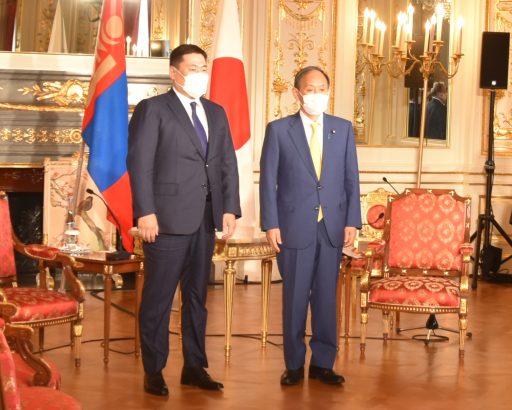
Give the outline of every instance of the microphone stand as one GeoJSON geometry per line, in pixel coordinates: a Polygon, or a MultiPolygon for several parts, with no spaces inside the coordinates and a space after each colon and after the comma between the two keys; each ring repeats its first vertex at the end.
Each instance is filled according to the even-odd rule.
{"type": "Polygon", "coordinates": [[[104,204],[108,212],[112,217],[115,223],[116,227],[116,231],[118,232],[119,238],[116,244],[116,252],[110,252],[106,253],[106,259],[110,261],[114,261],[130,259],[131,255],[128,251],[125,250],[122,243],[122,239],[121,226],[117,218],[109,206],[103,198],[103,197],[99,195],[91,189],[87,187],[86,192],[99,198],[104,204]]]}

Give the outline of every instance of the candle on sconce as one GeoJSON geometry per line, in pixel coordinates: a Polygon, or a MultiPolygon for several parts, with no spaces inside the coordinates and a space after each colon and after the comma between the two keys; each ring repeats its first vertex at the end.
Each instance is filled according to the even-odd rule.
{"type": "Polygon", "coordinates": [[[131,38],[132,37],[128,36],[126,38],[126,55],[130,55],[130,50],[131,52],[130,46],[131,42],[131,38]]]}
{"type": "Polygon", "coordinates": [[[373,43],[371,43],[375,45],[374,53],[379,54],[379,49],[381,33],[381,29],[382,21],[379,19],[376,20],[375,29],[375,42],[373,43]]]}
{"type": "Polygon", "coordinates": [[[385,37],[386,25],[382,22],[381,21],[380,29],[381,33],[380,34],[379,51],[378,54],[382,56],[383,55],[384,37],[385,37]]]}
{"type": "Polygon", "coordinates": [[[407,11],[408,16],[408,20],[407,22],[410,27],[411,37],[409,40],[413,39],[412,38],[413,19],[414,11],[415,11],[414,6],[411,5],[413,4],[409,4],[407,11]]]}
{"type": "Polygon", "coordinates": [[[367,43],[367,38],[368,21],[370,12],[368,8],[365,8],[364,13],[363,32],[362,39],[362,43],[365,44],[367,43]]]}
{"type": "Polygon", "coordinates": [[[132,49],[132,54],[133,56],[137,56],[137,45],[135,44],[133,44],[132,49]]]}
{"type": "Polygon", "coordinates": [[[443,20],[445,12],[445,10],[442,4],[440,2],[436,7],[436,18],[437,22],[436,31],[436,40],[441,42],[442,38],[442,30],[443,20]]]}
{"type": "Polygon", "coordinates": [[[464,21],[462,17],[461,16],[458,20],[457,26],[458,28],[458,33],[456,45],[456,50],[457,54],[461,54],[462,33],[462,29],[464,24],[464,21]]]}
{"type": "Polygon", "coordinates": [[[431,28],[431,24],[430,20],[427,20],[425,24],[425,30],[424,49],[424,54],[427,54],[429,47],[429,36],[431,28]]]}
{"type": "Polygon", "coordinates": [[[395,43],[395,47],[399,48],[400,46],[403,28],[406,21],[406,17],[405,13],[401,12],[399,12],[397,20],[398,20],[397,27],[395,43]]]}
{"type": "Polygon", "coordinates": [[[436,30],[437,20],[435,14],[431,16],[431,23],[429,37],[429,46],[428,50],[431,52],[435,51],[434,50],[434,45],[436,30]]]}
{"type": "Polygon", "coordinates": [[[402,51],[406,51],[407,49],[407,41],[411,41],[412,39],[412,34],[411,27],[409,23],[406,23],[404,26],[404,33],[402,37],[402,42],[400,48],[402,51]]]}
{"type": "Polygon", "coordinates": [[[374,10],[370,10],[369,14],[370,22],[370,29],[369,38],[367,43],[370,45],[373,45],[374,33],[375,25],[376,13],[374,10]]]}

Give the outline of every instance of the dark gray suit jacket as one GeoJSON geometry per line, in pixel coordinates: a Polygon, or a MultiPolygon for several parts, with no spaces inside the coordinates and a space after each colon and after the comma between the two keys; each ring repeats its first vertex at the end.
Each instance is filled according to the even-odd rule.
{"type": "Polygon", "coordinates": [[[203,217],[207,193],[211,191],[211,196],[215,229],[222,231],[222,215],[229,212],[241,217],[237,162],[226,114],[222,107],[206,99],[201,99],[208,121],[209,145],[207,159],[203,155],[201,146],[191,120],[175,92],[171,92],[141,101],[135,108],[129,127],[129,141],[127,165],[132,190],[134,219],[153,213],[157,215],[160,233],[175,234],[192,234],[198,229],[203,217]]]}

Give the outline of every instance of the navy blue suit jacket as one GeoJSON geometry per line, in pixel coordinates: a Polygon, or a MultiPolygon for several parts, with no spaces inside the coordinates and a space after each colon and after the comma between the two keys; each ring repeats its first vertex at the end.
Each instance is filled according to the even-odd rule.
{"type": "Polygon", "coordinates": [[[222,232],[224,213],[232,213],[239,218],[241,214],[239,192],[237,162],[226,114],[222,107],[206,99],[200,98],[208,118],[209,141],[206,159],[190,118],[175,92],[172,90],[167,93],[143,100],[135,108],[129,127],[129,142],[127,164],[132,191],[134,219],[153,213],[157,215],[160,233],[173,234],[191,234],[197,230],[203,218],[207,193],[210,191],[215,228],[222,232]]]}
{"type": "Polygon", "coordinates": [[[316,237],[318,206],[322,206],[325,224],[331,244],[336,247],[341,247],[343,243],[345,226],[361,227],[360,195],[357,157],[353,129],[350,122],[324,113],[322,169],[320,181],[316,175],[300,114],[296,114],[271,122],[267,126],[260,164],[260,192],[261,224],[264,231],[274,228],[281,228],[282,247],[302,249],[309,246],[316,237]]]}

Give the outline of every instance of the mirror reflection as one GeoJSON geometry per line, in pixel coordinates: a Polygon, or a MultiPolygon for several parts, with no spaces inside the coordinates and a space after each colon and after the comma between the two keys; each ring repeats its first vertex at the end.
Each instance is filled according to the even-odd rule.
{"type": "Polygon", "coordinates": [[[418,58],[427,50],[431,51],[436,41],[443,41],[439,53],[439,61],[445,67],[449,67],[451,48],[456,47],[450,40],[450,21],[453,5],[451,0],[359,0],[358,51],[356,70],[355,115],[355,129],[358,144],[384,146],[409,146],[418,144],[421,122],[421,107],[423,92],[427,92],[427,100],[425,120],[425,144],[446,146],[448,137],[448,76],[442,69],[434,70],[428,81],[428,88],[424,90],[424,83],[419,63],[413,64],[414,57],[418,58]]]}
{"type": "MultiPolygon", "coordinates": [[[[103,0],[0,0],[0,51],[29,52],[72,53],[93,54],[94,52],[103,0]]],[[[168,55],[170,49],[186,41],[187,35],[188,7],[189,0],[123,0],[123,7],[127,55],[163,57],[168,55]]]]}

